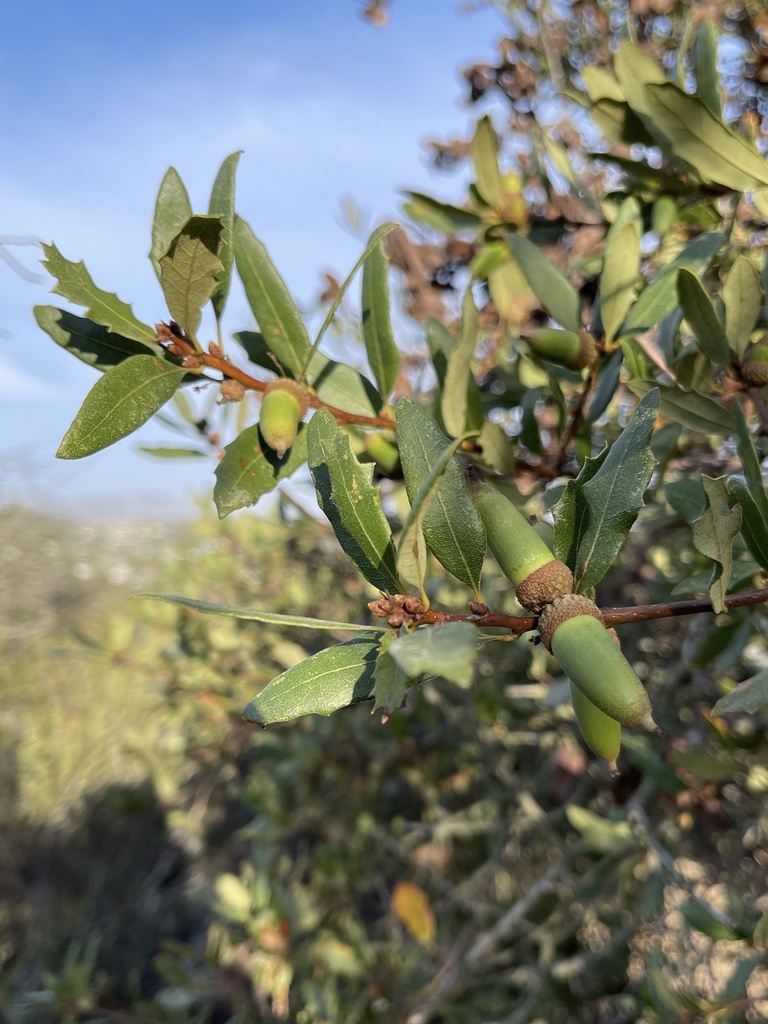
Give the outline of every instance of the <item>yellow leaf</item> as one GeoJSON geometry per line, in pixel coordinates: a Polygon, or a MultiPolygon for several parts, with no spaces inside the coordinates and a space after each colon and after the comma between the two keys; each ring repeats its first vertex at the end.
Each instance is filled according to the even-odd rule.
{"type": "Polygon", "coordinates": [[[420,887],[413,883],[405,882],[400,882],[395,885],[392,900],[393,909],[398,918],[412,937],[427,946],[432,946],[435,940],[436,928],[435,919],[426,894],[420,887]]]}

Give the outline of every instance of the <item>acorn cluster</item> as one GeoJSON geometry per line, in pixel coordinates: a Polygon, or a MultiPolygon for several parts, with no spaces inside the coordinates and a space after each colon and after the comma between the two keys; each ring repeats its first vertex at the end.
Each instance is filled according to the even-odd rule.
{"type": "Polygon", "coordinates": [[[570,682],[572,702],[576,719],[586,744],[615,771],[621,743],[621,726],[640,726],[657,733],[648,696],[635,671],[621,652],[615,631],[606,629],[601,612],[589,598],[573,593],[573,578],[569,568],[556,558],[528,521],[508,499],[492,486],[469,475],[469,488],[486,530],[489,546],[504,574],[516,588],[516,597],[522,606],[539,616],[538,627],[541,640],[557,660],[570,682]]]}

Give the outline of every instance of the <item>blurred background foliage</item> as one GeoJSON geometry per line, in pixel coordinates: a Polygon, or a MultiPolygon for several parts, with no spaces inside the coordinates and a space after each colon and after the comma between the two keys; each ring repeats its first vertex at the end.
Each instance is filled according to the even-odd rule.
{"type": "MultiPolygon", "coordinates": [[[[544,650],[526,642],[488,644],[471,693],[436,679],[410,692],[406,706],[384,723],[366,705],[261,731],[241,722],[240,709],[270,678],[326,645],[327,638],[126,599],[148,589],[227,604],[358,622],[373,594],[340,551],[332,532],[283,495],[264,519],[245,514],[220,523],[205,513],[190,527],[157,523],[75,523],[10,505],[0,512],[0,1021],[213,1024],[243,1022],[457,1024],[467,1021],[608,1024],[760,1021],[768,1016],[768,811],[768,749],[765,713],[712,716],[712,697],[767,669],[766,612],[760,607],[622,629],[622,647],[650,689],[665,741],[629,736],[613,782],[578,740],[565,682],[544,650]]],[[[553,91],[583,93],[583,67],[610,68],[615,41],[630,22],[636,39],[671,70],[702,22],[717,24],[730,41],[721,51],[726,120],[742,122],[765,151],[768,20],[762,5],[645,1],[552,3],[499,3],[510,24],[496,61],[466,69],[468,100],[502,102],[506,121],[494,120],[507,179],[504,220],[567,227],[570,245],[561,262],[590,304],[604,225],[593,198],[627,183],[661,219],[658,177],[642,177],[636,148],[610,161],[587,155],[598,142],[582,108],[552,104],[553,91]]],[[[655,477],[653,512],[645,511],[600,591],[603,606],[667,601],[674,587],[708,565],[690,548],[690,523],[701,503],[687,485],[691,469],[725,471],[736,452],[691,432],[680,450],[675,429],[656,439],[666,475],[655,477]]],[[[403,276],[403,305],[414,320],[451,320],[468,266],[492,242],[493,216],[474,185],[463,208],[411,195],[409,233],[393,236],[390,257],[403,276]],[[476,219],[477,241],[453,233],[460,208],[476,219]]],[[[552,380],[571,381],[566,371],[521,378],[518,363],[492,401],[518,407],[523,391],[533,390],[545,448],[557,435],[552,380]]],[[[490,269],[483,324],[505,340],[509,319],[490,269]]],[[[496,611],[517,612],[508,584],[489,562],[483,594],[496,611]]],[[[705,227],[712,196],[673,223],[674,245],[705,227]]],[[[448,168],[471,153],[469,140],[430,143],[435,165],[448,168]]],[[[431,599],[445,610],[464,610],[465,592],[442,576],[431,599]]],[[[385,24],[389,5],[378,1],[363,8],[373,24],[385,24]]],[[[512,466],[522,496],[536,482],[512,466]]],[[[760,231],[746,222],[742,243],[753,243],[760,231]]],[[[623,413],[594,429],[610,436],[623,413]]],[[[429,360],[414,355],[411,384],[429,360]]],[[[396,479],[387,511],[398,517],[396,479]]]]}

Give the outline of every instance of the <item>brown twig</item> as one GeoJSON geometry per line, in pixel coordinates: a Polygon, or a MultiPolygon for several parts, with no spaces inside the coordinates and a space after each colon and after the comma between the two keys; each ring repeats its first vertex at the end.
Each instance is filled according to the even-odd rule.
{"type": "Polygon", "coordinates": [[[560,439],[557,456],[557,466],[562,465],[566,460],[566,450],[572,439],[579,425],[587,400],[597,381],[598,372],[596,363],[590,370],[589,376],[560,439]]]}

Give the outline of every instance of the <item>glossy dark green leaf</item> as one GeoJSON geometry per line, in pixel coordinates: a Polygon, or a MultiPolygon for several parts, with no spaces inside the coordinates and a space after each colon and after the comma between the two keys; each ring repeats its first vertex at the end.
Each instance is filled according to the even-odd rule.
{"type": "Polygon", "coordinates": [[[736,433],[738,449],[747,486],[750,494],[764,522],[768,525],[768,497],[766,493],[762,475],[761,460],[757,453],[743,408],[739,402],[734,402],[732,409],[732,423],[736,433]]]}
{"type": "Polygon", "coordinates": [[[234,261],[233,233],[234,229],[236,174],[238,164],[242,151],[237,151],[226,158],[220,167],[213,185],[209,205],[209,214],[220,217],[222,226],[221,240],[223,244],[218,254],[222,264],[222,268],[211,300],[217,321],[221,319],[229,292],[234,261]]]}
{"type": "Polygon", "coordinates": [[[551,317],[565,329],[578,332],[582,327],[579,295],[570,283],[536,245],[523,236],[509,233],[503,239],[523,272],[530,286],[542,307],[551,317]]]}
{"type": "Polygon", "coordinates": [[[451,205],[437,200],[432,197],[419,192],[410,191],[403,193],[411,199],[403,204],[403,208],[408,217],[415,221],[426,225],[438,231],[451,235],[464,231],[478,229],[482,223],[481,219],[475,212],[451,205]]]}
{"type": "Polygon", "coordinates": [[[162,346],[138,342],[115,333],[89,319],[52,306],[35,306],[33,312],[38,325],[58,344],[84,362],[103,372],[134,355],[148,354],[148,350],[159,356],[163,354],[162,346]]]}
{"type": "Polygon", "coordinates": [[[265,246],[255,235],[247,222],[236,216],[233,235],[236,266],[249,304],[267,344],[287,373],[294,376],[301,373],[310,352],[310,344],[307,331],[298,309],[283,280],[271,260],[265,246]]]}
{"type": "Polygon", "coordinates": [[[753,714],[768,706],[768,669],[764,669],[758,673],[740,683],[727,694],[717,701],[712,710],[713,714],[718,715],[730,713],[753,714]]]}
{"type": "Polygon", "coordinates": [[[220,518],[224,518],[235,510],[253,505],[264,495],[272,491],[280,481],[287,479],[307,461],[306,428],[300,423],[299,431],[292,447],[282,459],[264,443],[257,424],[247,428],[225,448],[225,453],[215,471],[214,501],[220,518]]]}
{"type": "Polygon", "coordinates": [[[728,490],[731,496],[740,506],[742,515],[741,528],[741,533],[752,556],[764,569],[768,569],[768,524],[761,514],[759,507],[752,497],[745,481],[737,477],[728,479],[728,490]]]}
{"type": "Polygon", "coordinates": [[[631,305],[638,285],[641,254],[640,241],[643,231],[639,202],[633,197],[628,197],[620,206],[615,219],[606,236],[602,270],[599,281],[600,316],[606,340],[611,343],[617,335],[631,305]]]}
{"type": "Polygon", "coordinates": [[[679,271],[677,278],[678,299],[685,318],[696,339],[699,349],[714,362],[726,368],[730,363],[731,357],[727,335],[718,315],[712,300],[697,276],[684,268],[679,271]]]}
{"type": "Polygon", "coordinates": [[[344,551],[369,583],[380,590],[401,593],[403,588],[398,578],[395,549],[390,528],[382,510],[378,487],[372,484],[373,463],[360,464],[353,452],[348,434],[339,427],[334,418],[326,409],[320,409],[313,416],[307,429],[307,449],[308,461],[321,509],[325,512],[344,551]]]}
{"type": "Polygon", "coordinates": [[[99,379],[86,397],[77,415],[65,435],[56,454],[60,459],[78,459],[103,449],[135,431],[171,398],[185,374],[185,370],[152,355],[136,355],[129,358],[110,369],[99,379]]]}
{"type": "Polygon", "coordinates": [[[733,431],[733,420],[731,412],[715,401],[695,392],[687,392],[674,385],[659,385],[654,382],[632,380],[628,385],[630,391],[639,396],[647,394],[650,390],[659,389],[661,396],[661,409],[664,415],[674,421],[682,424],[690,429],[704,433],[727,434],[733,431]]]}
{"type": "Polygon", "coordinates": [[[699,274],[708,266],[725,240],[721,234],[714,232],[707,232],[692,240],[674,260],[658,273],[651,283],[643,290],[629,312],[624,327],[624,331],[641,333],[661,322],[678,305],[677,276],[681,269],[688,269],[691,273],[699,274]]]}
{"type": "Polygon", "coordinates": [[[388,272],[390,263],[380,239],[364,263],[362,283],[362,320],[363,334],[369,363],[380,392],[384,400],[390,395],[396,380],[400,362],[399,354],[392,330],[388,272]]]}
{"type": "Polygon", "coordinates": [[[742,356],[749,345],[751,333],[763,302],[762,290],[758,272],[751,260],[744,254],[737,256],[727,275],[722,291],[722,297],[725,308],[725,332],[731,348],[738,356],[742,356]]]}
{"type": "Polygon", "coordinates": [[[193,212],[187,191],[177,171],[172,166],[166,173],[159,188],[153,217],[151,246],[149,256],[159,280],[161,276],[160,260],[166,253],[173,239],[192,216],[193,212]]]}
{"type": "Polygon", "coordinates": [[[47,258],[44,265],[50,274],[57,279],[57,283],[52,290],[76,305],[85,307],[89,319],[124,337],[153,347],[157,342],[155,329],[142,323],[135,318],[129,305],[121,301],[116,294],[104,292],[95,285],[83,261],[75,264],[63,257],[55,245],[42,245],[47,258]]]}
{"type": "Polygon", "coordinates": [[[436,627],[427,626],[401,636],[389,645],[388,652],[400,667],[412,679],[423,673],[439,675],[465,689],[472,685],[473,666],[477,656],[478,635],[476,627],[467,622],[453,622],[436,627]]]}
{"type": "Polygon", "coordinates": [[[217,281],[223,270],[223,265],[218,255],[221,248],[222,221],[218,216],[195,216],[190,218],[171,242],[168,250],[160,259],[160,281],[171,317],[190,337],[195,338],[200,323],[202,307],[208,302],[217,287],[217,281]]]}
{"type": "Polygon", "coordinates": [[[243,710],[243,716],[246,720],[262,726],[294,719],[309,714],[329,715],[342,708],[372,697],[374,685],[374,673],[381,636],[378,632],[366,631],[353,638],[319,652],[273,679],[243,710]]]}
{"type": "Polygon", "coordinates": [[[498,140],[489,116],[485,115],[478,120],[473,137],[469,145],[471,159],[474,167],[476,188],[485,202],[492,207],[501,207],[504,196],[504,187],[498,163],[498,140]]]}
{"type": "Polygon", "coordinates": [[[478,340],[478,315],[470,286],[466,291],[463,301],[461,327],[458,339],[449,356],[443,386],[441,402],[441,411],[443,424],[451,436],[456,437],[464,433],[467,428],[468,398],[468,390],[471,374],[471,363],[478,340]]]}
{"type": "MultiPolygon", "coordinates": [[[[451,573],[477,592],[486,548],[485,531],[474,503],[468,493],[459,459],[453,459],[447,469],[436,497],[424,519],[424,535],[427,543],[441,564],[451,573]]],[[[396,408],[397,437],[408,497],[413,502],[430,471],[451,442],[440,430],[435,420],[409,399],[402,398],[396,408]]]]}
{"type": "Polygon", "coordinates": [[[706,557],[711,559],[715,564],[709,586],[709,594],[715,613],[726,612],[725,598],[730,577],[733,558],[732,553],[733,538],[739,533],[741,522],[741,513],[738,505],[730,509],[724,476],[714,479],[702,474],[701,480],[707,502],[707,506],[701,517],[692,524],[692,538],[695,548],[706,557]]]}
{"type": "Polygon", "coordinates": [[[723,124],[698,97],[686,94],[671,83],[648,85],[646,89],[648,100],[648,114],[657,130],[663,133],[669,141],[669,150],[673,158],[680,158],[695,169],[703,180],[739,192],[760,188],[768,184],[768,167],[765,160],[750,143],[723,124]]]}
{"type": "Polygon", "coordinates": [[[658,412],[659,396],[658,391],[652,391],[639,402],[628,425],[607,453],[594,460],[588,460],[576,480],[568,482],[562,497],[553,510],[555,521],[555,554],[573,570],[575,590],[581,593],[591,591],[600,581],[613,563],[637,516],[655,464],[650,445],[655,420],[658,412]]]}

